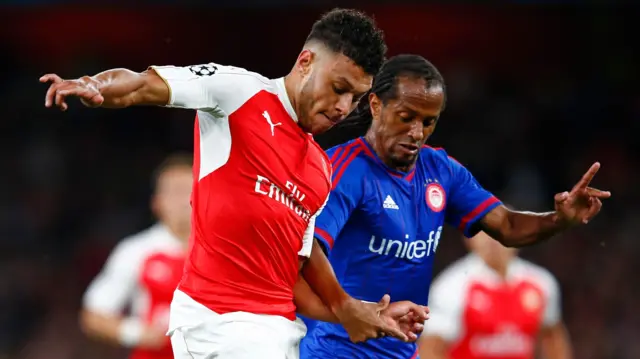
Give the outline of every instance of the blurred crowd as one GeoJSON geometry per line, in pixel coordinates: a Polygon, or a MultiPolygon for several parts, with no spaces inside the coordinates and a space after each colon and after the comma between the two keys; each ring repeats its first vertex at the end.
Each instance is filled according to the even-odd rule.
{"type": "MultiPolygon", "coordinates": [[[[563,293],[563,311],[578,359],[640,359],[640,282],[634,275],[640,272],[640,227],[639,184],[640,176],[640,142],[635,138],[640,129],[640,96],[636,86],[637,72],[629,48],[624,46],[614,17],[602,24],[596,18],[590,31],[579,32],[571,48],[581,52],[570,56],[575,63],[560,61],[562,54],[546,53],[549,65],[545,68],[514,64],[514,71],[492,71],[470,59],[445,56],[432,48],[448,86],[448,104],[430,144],[445,147],[451,155],[470,168],[482,184],[517,209],[552,210],[553,194],[570,188],[595,160],[602,162],[602,168],[592,185],[613,193],[595,222],[538,246],[522,250],[522,256],[548,268],[559,279],[563,293]]],[[[28,53],[12,53],[16,56],[0,56],[0,64],[5,73],[0,84],[1,120],[0,160],[2,164],[0,179],[0,357],[33,359],[118,358],[124,354],[85,339],[78,329],[77,316],[81,296],[90,279],[98,272],[112,247],[124,236],[145,228],[154,221],[149,211],[150,175],[153,168],[171,151],[192,149],[193,112],[161,109],[89,110],[75,103],[67,114],[43,109],[44,87],[36,84],[40,74],[58,69],[46,68],[47,60],[34,61],[28,53]]],[[[64,75],[80,75],[115,66],[130,66],[125,54],[108,58],[93,57],[67,60],[64,75]]],[[[457,232],[449,227],[438,248],[437,271],[461,256],[465,250],[457,232]]],[[[287,67],[268,70],[258,57],[232,64],[250,67],[252,63],[268,76],[279,76],[287,67]]],[[[504,58],[513,55],[507,47],[493,56],[504,58]]],[[[265,54],[273,62],[279,61],[276,55],[265,54]]],[[[12,50],[0,42],[4,54],[12,50]]],[[[202,62],[221,60],[205,57],[202,62]]]]}

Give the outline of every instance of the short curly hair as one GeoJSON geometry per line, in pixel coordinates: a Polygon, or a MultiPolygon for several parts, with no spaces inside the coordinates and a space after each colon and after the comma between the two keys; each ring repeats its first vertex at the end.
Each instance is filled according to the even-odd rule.
{"type": "Polygon", "coordinates": [[[315,22],[305,42],[317,41],[322,43],[334,52],[341,53],[352,60],[368,74],[375,75],[379,70],[384,60],[387,49],[382,30],[377,27],[374,20],[362,12],[351,9],[340,9],[336,8],[325,14],[315,22]]]}

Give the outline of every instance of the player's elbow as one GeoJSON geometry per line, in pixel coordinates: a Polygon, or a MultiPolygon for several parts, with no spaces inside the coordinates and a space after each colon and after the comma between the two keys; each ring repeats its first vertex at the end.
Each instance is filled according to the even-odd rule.
{"type": "Polygon", "coordinates": [[[87,309],[82,309],[79,316],[79,326],[82,332],[88,337],[96,339],[100,339],[106,336],[103,329],[104,325],[108,320],[104,316],[87,309]]]}
{"type": "Polygon", "coordinates": [[[88,336],[92,336],[94,332],[95,324],[95,314],[85,309],[82,309],[79,314],[79,326],[81,330],[84,334],[88,336]]]}

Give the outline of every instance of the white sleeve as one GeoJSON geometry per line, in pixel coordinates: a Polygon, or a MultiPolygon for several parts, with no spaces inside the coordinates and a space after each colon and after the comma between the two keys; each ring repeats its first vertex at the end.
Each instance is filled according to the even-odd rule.
{"type": "Polygon", "coordinates": [[[310,257],[313,245],[314,240],[315,224],[317,216],[320,214],[328,202],[329,196],[328,196],[324,203],[318,211],[310,218],[309,223],[304,233],[302,243],[302,247],[298,254],[299,256],[306,257],[310,257]]]}
{"type": "Polygon", "coordinates": [[[546,294],[546,299],[545,308],[543,316],[543,323],[542,323],[544,327],[550,327],[555,325],[560,322],[562,317],[561,310],[561,295],[559,285],[557,281],[554,276],[549,272],[547,277],[546,294]]]}
{"type": "Polygon", "coordinates": [[[218,117],[226,117],[239,107],[268,83],[267,79],[255,73],[239,68],[212,63],[182,67],[170,66],[150,66],[167,84],[170,90],[170,100],[166,107],[184,108],[207,111],[218,117]]]}
{"type": "Polygon", "coordinates": [[[448,342],[455,342],[460,338],[462,330],[462,315],[464,296],[463,289],[462,278],[457,278],[449,271],[441,274],[434,281],[430,291],[428,304],[430,311],[430,318],[426,321],[422,335],[431,336],[438,336],[448,342]]]}
{"type": "Polygon", "coordinates": [[[140,251],[125,240],[114,249],[100,273],[92,281],[84,294],[83,303],[84,309],[95,312],[108,315],[119,315],[130,302],[135,291],[139,272],[139,264],[140,251]]]}

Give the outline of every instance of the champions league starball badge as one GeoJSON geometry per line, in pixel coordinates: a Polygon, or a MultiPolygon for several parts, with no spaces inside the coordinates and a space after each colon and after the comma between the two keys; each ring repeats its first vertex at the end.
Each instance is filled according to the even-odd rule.
{"type": "Polygon", "coordinates": [[[202,65],[198,65],[190,66],[189,69],[192,73],[198,76],[210,76],[216,73],[217,69],[216,65],[210,64],[204,64],[202,65]]]}

